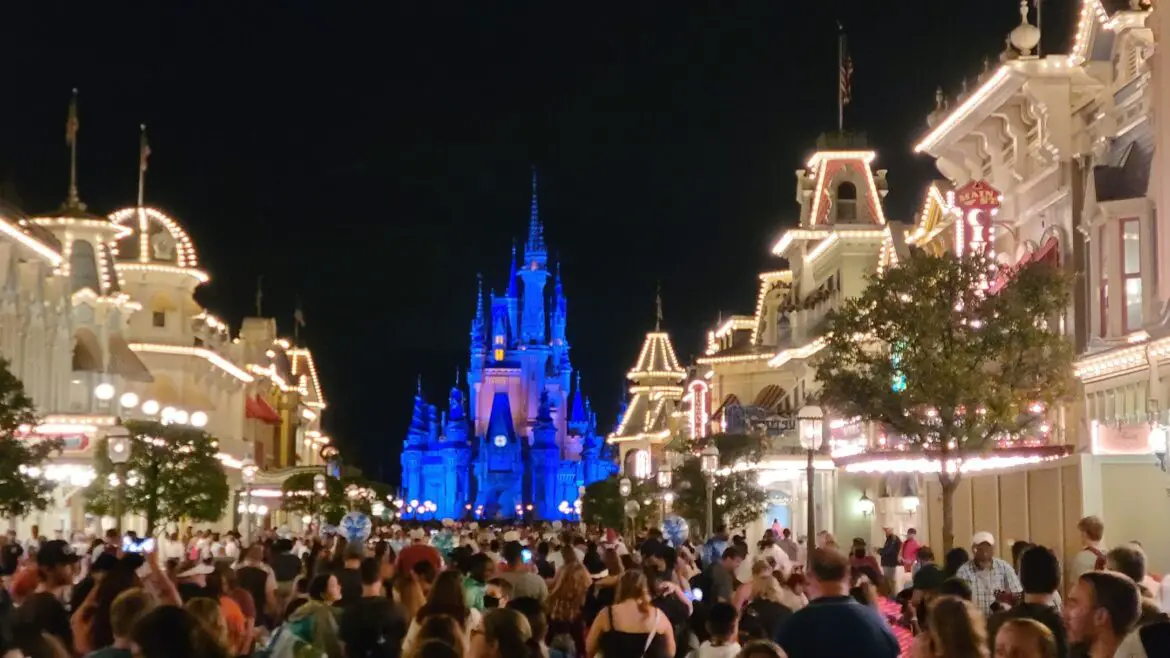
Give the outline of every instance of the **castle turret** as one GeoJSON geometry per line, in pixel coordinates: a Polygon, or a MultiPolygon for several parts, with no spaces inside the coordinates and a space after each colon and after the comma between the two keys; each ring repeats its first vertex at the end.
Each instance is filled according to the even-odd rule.
{"type": "Polygon", "coordinates": [[[496,297],[493,292],[492,299],[492,338],[491,345],[492,361],[496,362],[504,360],[508,344],[508,302],[506,298],[496,297]]]}
{"type": "Polygon", "coordinates": [[[511,335],[508,336],[508,345],[511,346],[518,338],[515,334],[516,329],[519,325],[519,310],[520,296],[518,288],[517,252],[515,241],[513,241],[506,293],[505,297],[507,309],[508,325],[511,335]]]}
{"type": "Polygon", "coordinates": [[[470,337],[470,364],[468,376],[469,385],[473,386],[481,380],[481,374],[485,363],[487,352],[487,330],[484,312],[482,275],[479,275],[478,280],[476,299],[476,314],[471,324],[470,337]]]}
{"type": "Polygon", "coordinates": [[[545,298],[544,288],[548,280],[547,262],[548,256],[543,234],[543,227],[539,217],[536,173],[533,169],[532,180],[532,194],[528,237],[525,247],[523,267],[519,275],[523,282],[523,308],[520,337],[522,343],[544,343],[546,335],[545,298]]]}

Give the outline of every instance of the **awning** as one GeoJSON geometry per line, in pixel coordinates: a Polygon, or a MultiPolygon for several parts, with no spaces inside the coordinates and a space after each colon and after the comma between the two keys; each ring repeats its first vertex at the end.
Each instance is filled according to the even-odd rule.
{"type": "Polygon", "coordinates": [[[148,392],[144,395],[143,399],[151,399],[156,400],[161,406],[180,406],[182,402],[178,393],[172,383],[170,379],[164,376],[156,377],[153,384],[148,388],[148,392]]]}
{"type": "Polygon", "coordinates": [[[151,296],[148,309],[152,312],[160,312],[177,311],[178,309],[171,297],[162,291],[157,291],[151,296]]]}
{"type": "Polygon", "coordinates": [[[778,404],[784,396],[784,390],[777,385],[773,384],[764,387],[758,394],[753,405],[766,410],[772,411],[776,410],[778,404]]]}
{"type": "Polygon", "coordinates": [[[281,422],[281,418],[277,411],[265,400],[258,394],[246,398],[245,404],[245,413],[246,417],[256,419],[266,423],[276,425],[281,422]]]}
{"type": "Polygon", "coordinates": [[[127,341],[119,334],[113,334],[109,340],[110,360],[108,369],[110,373],[119,375],[126,380],[150,383],[156,381],[146,366],[129,347],[127,341]]]}
{"type": "Polygon", "coordinates": [[[72,370],[76,372],[104,372],[103,357],[103,352],[96,336],[90,329],[82,328],[76,332],[75,337],[76,342],[74,347],[72,359],[72,370]]]}
{"type": "Polygon", "coordinates": [[[1048,262],[1053,265],[1059,265],[1060,254],[1059,249],[1059,242],[1056,237],[1049,237],[1041,247],[1026,255],[1014,265],[1002,267],[999,271],[990,288],[992,294],[997,293],[1022,268],[1033,262],[1048,262]]]}

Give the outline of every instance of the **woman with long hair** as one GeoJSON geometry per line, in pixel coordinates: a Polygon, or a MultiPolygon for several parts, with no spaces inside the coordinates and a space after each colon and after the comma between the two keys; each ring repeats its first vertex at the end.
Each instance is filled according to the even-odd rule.
{"type": "Polygon", "coordinates": [[[930,607],[927,626],[927,649],[930,655],[936,658],[988,658],[989,646],[984,618],[970,602],[951,596],[943,596],[936,599],[930,607]]]}
{"type": "Polygon", "coordinates": [[[132,635],[133,654],[142,658],[230,658],[230,653],[215,640],[192,614],[183,608],[170,605],[165,605],[156,608],[142,617],[135,626],[132,635]]]}
{"type": "MultiPolygon", "coordinates": [[[[467,655],[468,651],[461,624],[451,617],[446,615],[434,615],[427,618],[419,627],[412,646],[408,648],[404,645],[402,655],[420,658],[424,655],[425,647],[436,645],[440,645],[451,648],[452,652],[459,657],[467,655]]],[[[447,655],[442,652],[436,652],[443,655],[447,655]]]]}
{"type": "Polygon", "coordinates": [[[470,646],[471,637],[481,632],[482,616],[478,611],[467,606],[462,584],[463,576],[460,571],[452,569],[440,573],[432,586],[425,604],[421,606],[413,618],[403,641],[403,652],[409,651],[421,625],[427,618],[437,615],[445,615],[454,619],[461,625],[466,646],[470,646]]]}
{"type": "Polygon", "coordinates": [[[403,607],[407,619],[413,619],[425,602],[423,591],[415,573],[409,570],[401,570],[395,574],[392,583],[393,600],[403,607]]]}
{"type": "Polygon", "coordinates": [[[215,565],[215,572],[208,577],[207,592],[219,602],[219,608],[228,632],[228,648],[236,655],[248,655],[251,651],[254,639],[255,618],[256,612],[254,600],[249,592],[238,585],[235,572],[228,563],[221,562],[215,565]]]}
{"type": "Polygon", "coordinates": [[[230,643],[228,627],[218,602],[214,599],[203,597],[196,597],[187,602],[184,606],[224,650],[234,655],[238,655],[230,643]]]}
{"type": "MultiPolygon", "coordinates": [[[[593,582],[588,592],[586,604],[584,610],[584,619],[586,624],[591,626],[597,615],[600,611],[614,602],[617,585],[625,571],[624,563],[614,548],[605,549],[604,555],[601,559],[602,570],[594,572],[591,568],[590,572],[593,582]]],[[[584,566],[589,566],[587,561],[584,566]]]]}
{"type": "Polygon", "coordinates": [[[532,654],[532,650],[528,643],[532,635],[531,627],[526,617],[516,610],[502,608],[490,611],[485,617],[483,627],[483,643],[484,651],[478,655],[484,658],[529,658],[532,654]]]}
{"type": "Polygon", "coordinates": [[[586,657],[593,658],[599,654],[606,657],[637,656],[644,658],[669,658],[675,655],[676,647],[673,629],[668,619],[651,604],[651,596],[645,575],[640,570],[631,570],[622,574],[617,586],[614,604],[606,608],[593,623],[586,641],[586,657]]]}
{"type": "Polygon", "coordinates": [[[119,564],[104,575],[79,609],[73,615],[70,621],[74,639],[74,647],[82,655],[111,645],[115,641],[111,623],[110,609],[115,599],[123,592],[139,586],[139,579],[134,571],[119,564]]]}
{"type": "Polygon", "coordinates": [[[559,635],[569,635],[579,651],[584,647],[586,626],[584,610],[587,595],[592,582],[588,572],[582,564],[578,562],[565,565],[557,574],[545,604],[548,618],[548,626],[547,641],[552,645],[552,639],[559,635]]]}

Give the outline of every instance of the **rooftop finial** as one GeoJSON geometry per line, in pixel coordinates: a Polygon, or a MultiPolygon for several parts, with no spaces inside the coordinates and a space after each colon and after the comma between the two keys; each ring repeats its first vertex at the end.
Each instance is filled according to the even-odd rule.
{"type": "Polygon", "coordinates": [[[658,332],[661,330],[661,324],[663,320],[663,312],[661,290],[661,284],[659,280],[657,287],[656,296],[656,320],[655,331],[658,332]]]}
{"type": "Polygon", "coordinates": [[[1020,8],[1021,24],[1012,30],[1009,36],[1010,43],[1019,51],[1022,56],[1030,56],[1034,48],[1040,43],[1040,30],[1029,22],[1029,6],[1027,0],[1020,0],[1020,8]]]}
{"type": "Polygon", "coordinates": [[[420,399],[422,396],[422,379],[421,373],[417,375],[416,384],[416,394],[420,399]]]}
{"type": "Polygon", "coordinates": [[[70,181],[66,200],[62,210],[78,212],[85,212],[86,206],[80,201],[77,182],[77,136],[79,129],[78,102],[78,88],[72,88],[72,95],[68,110],[66,128],[66,143],[70,150],[70,181]]]}
{"type": "Polygon", "coordinates": [[[482,273],[477,273],[477,297],[476,318],[482,321],[484,312],[483,297],[483,278],[482,273]]]}
{"type": "Polygon", "coordinates": [[[517,279],[518,275],[516,254],[517,254],[516,240],[513,239],[512,244],[511,259],[508,285],[506,289],[506,295],[511,298],[517,297],[517,279]]]}
{"type": "Polygon", "coordinates": [[[528,237],[526,245],[526,260],[528,260],[528,254],[544,253],[545,248],[543,234],[543,228],[539,216],[538,193],[538,181],[536,168],[533,166],[531,172],[531,192],[530,219],[528,237]]]}
{"type": "Polygon", "coordinates": [[[935,98],[936,104],[936,110],[942,110],[944,107],[945,98],[944,93],[940,85],[936,90],[935,98]]]}
{"type": "Polygon", "coordinates": [[[140,209],[144,204],[144,192],[145,176],[148,166],[148,159],[151,154],[151,150],[148,143],[145,124],[140,124],[139,174],[138,183],[137,205],[140,209]]]}

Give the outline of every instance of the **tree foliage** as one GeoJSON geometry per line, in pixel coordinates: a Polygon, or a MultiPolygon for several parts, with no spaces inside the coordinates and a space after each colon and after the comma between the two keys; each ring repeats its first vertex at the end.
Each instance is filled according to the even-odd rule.
{"type": "Polygon", "coordinates": [[[336,525],[349,510],[357,510],[372,515],[372,503],[379,499],[386,505],[389,490],[385,485],[358,477],[337,478],[326,476],[326,492],[323,497],[315,492],[314,480],[317,473],[306,471],[289,476],[282,484],[282,509],[291,514],[306,514],[315,518],[322,517],[325,523],[336,525]],[[369,490],[370,496],[351,500],[347,495],[347,491],[351,485],[369,490]]]}
{"type": "MultiPolygon", "coordinates": [[[[987,284],[997,276],[991,262],[977,254],[960,258],[948,253],[936,256],[915,249],[900,263],[870,277],[866,290],[827,316],[826,344],[816,363],[821,399],[835,414],[880,423],[928,457],[947,464],[994,448],[997,440],[1035,430],[1045,419],[1041,411],[1065,399],[1071,387],[1073,351],[1070,342],[1055,331],[1069,306],[1069,281],[1060,268],[1038,261],[1022,267],[997,291],[987,284]]],[[[944,506],[943,530],[945,549],[953,546],[952,497],[962,474],[940,471],[944,506]]]]}
{"type": "MultiPolygon", "coordinates": [[[[586,522],[620,530],[625,527],[624,507],[626,500],[620,496],[620,481],[623,476],[618,474],[588,485],[582,498],[582,519],[586,522]]],[[[631,477],[631,493],[628,499],[639,503],[640,509],[634,520],[635,526],[640,527],[649,522],[655,506],[645,504],[644,500],[656,491],[649,481],[641,481],[631,477]]]]}
{"type": "Polygon", "coordinates": [[[21,438],[38,422],[32,400],[26,395],[22,381],[11,372],[8,360],[0,359],[0,516],[11,519],[26,515],[35,510],[45,510],[52,501],[52,492],[55,484],[44,476],[44,463],[54,454],[60,454],[62,444],[60,440],[21,438]]]}
{"type": "MultiPolygon", "coordinates": [[[[715,476],[713,492],[713,519],[717,526],[724,520],[731,526],[742,526],[757,520],[765,510],[768,494],[758,483],[758,473],[750,470],[740,470],[715,476]]],[[[693,529],[702,531],[702,535],[710,534],[712,529],[705,528],[706,511],[707,481],[701,470],[701,461],[693,445],[685,444],[683,452],[687,457],[673,472],[672,481],[675,497],[673,505],[674,513],[685,518],[693,529]]],[[[745,435],[717,434],[705,440],[714,442],[720,454],[720,469],[759,461],[765,449],[759,438],[745,435]]]]}
{"type": "MultiPolygon", "coordinates": [[[[218,447],[214,438],[202,430],[188,426],[147,421],[126,421],[125,426],[130,432],[131,454],[124,468],[126,475],[123,492],[123,511],[141,513],[146,519],[147,532],[151,534],[159,523],[186,521],[211,522],[221,518],[230,496],[227,478],[222,464],[217,457],[218,447]]],[[[94,448],[96,478],[86,492],[87,508],[91,513],[110,514],[114,513],[117,493],[118,472],[108,458],[106,440],[102,439],[94,448]]]]}

